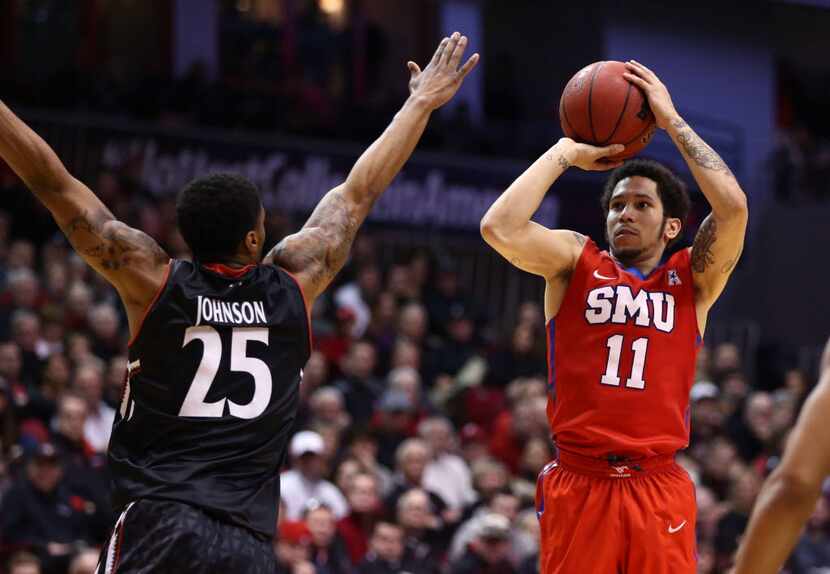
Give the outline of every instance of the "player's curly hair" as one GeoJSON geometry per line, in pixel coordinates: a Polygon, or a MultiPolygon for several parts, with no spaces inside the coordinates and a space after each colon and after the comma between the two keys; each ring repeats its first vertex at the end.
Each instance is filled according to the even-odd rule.
{"type": "Polygon", "coordinates": [[[253,183],[240,175],[229,173],[215,173],[193,180],[182,189],[177,198],[176,210],[179,229],[183,238],[193,253],[194,258],[202,262],[219,262],[228,257],[234,255],[248,232],[255,229],[262,205],[259,191],[253,183]]]}
{"type": "Polygon", "coordinates": [[[611,196],[617,184],[624,179],[633,176],[640,176],[648,178],[656,182],[658,194],[662,203],[664,212],[664,220],[669,217],[680,219],[681,223],[681,233],[667,245],[672,245],[682,237],[686,222],[691,206],[691,201],[685,183],[669,169],[656,161],[645,159],[633,159],[612,171],[604,186],[600,201],[604,218],[607,219],[611,196]]]}

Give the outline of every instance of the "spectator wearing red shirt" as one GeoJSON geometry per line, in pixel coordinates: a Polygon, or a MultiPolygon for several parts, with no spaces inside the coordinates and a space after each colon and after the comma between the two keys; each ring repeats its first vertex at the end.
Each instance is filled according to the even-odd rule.
{"type": "Polygon", "coordinates": [[[352,564],[356,566],[363,560],[369,547],[369,541],[375,526],[382,515],[383,508],[380,499],[377,479],[372,474],[364,473],[359,473],[352,477],[346,491],[347,499],[351,512],[337,523],[338,530],[346,545],[352,564]]]}

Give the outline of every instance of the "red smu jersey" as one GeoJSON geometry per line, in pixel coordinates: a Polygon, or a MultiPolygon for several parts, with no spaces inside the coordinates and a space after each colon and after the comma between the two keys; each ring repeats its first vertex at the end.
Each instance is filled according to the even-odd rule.
{"type": "Polygon", "coordinates": [[[687,446],[689,435],[689,395],[694,376],[699,341],[689,250],[680,250],[644,278],[638,270],[622,268],[606,251],[600,251],[594,241],[588,240],[573,272],[559,311],[548,324],[548,350],[549,384],[548,419],[558,448],[587,456],[602,457],[613,455],[633,458],[672,453],[687,446]]]}

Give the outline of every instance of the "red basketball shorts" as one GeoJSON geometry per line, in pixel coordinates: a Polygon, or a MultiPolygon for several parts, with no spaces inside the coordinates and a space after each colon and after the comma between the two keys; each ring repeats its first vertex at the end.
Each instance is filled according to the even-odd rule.
{"type": "Polygon", "coordinates": [[[696,570],[696,544],[695,531],[696,509],[694,486],[686,471],[675,463],[673,455],[616,463],[561,453],[559,460],[551,463],[540,473],[537,485],[536,504],[541,529],[540,570],[541,574],[694,574],[696,570]]]}

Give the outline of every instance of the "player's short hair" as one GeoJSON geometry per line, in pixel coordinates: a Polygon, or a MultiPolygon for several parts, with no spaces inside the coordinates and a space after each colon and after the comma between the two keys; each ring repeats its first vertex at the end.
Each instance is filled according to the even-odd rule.
{"type": "Polygon", "coordinates": [[[256,228],[262,205],[259,191],[253,183],[240,175],[229,173],[215,173],[193,180],[182,189],[177,198],[176,209],[179,229],[183,238],[192,252],[195,259],[204,262],[215,262],[234,255],[248,232],[256,228]]]}
{"type": "MultiPolygon", "coordinates": [[[[603,217],[607,219],[612,194],[617,184],[624,179],[634,176],[645,177],[654,181],[657,185],[657,192],[663,206],[664,217],[679,218],[682,226],[680,230],[685,229],[686,222],[691,206],[691,201],[685,183],[669,169],[656,161],[645,159],[633,159],[612,171],[604,186],[600,201],[603,211],[603,217]]],[[[669,242],[670,246],[682,236],[682,231],[676,238],[669,242]]]]}

